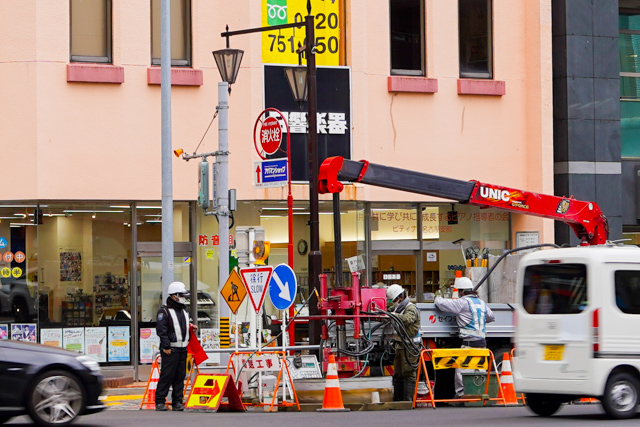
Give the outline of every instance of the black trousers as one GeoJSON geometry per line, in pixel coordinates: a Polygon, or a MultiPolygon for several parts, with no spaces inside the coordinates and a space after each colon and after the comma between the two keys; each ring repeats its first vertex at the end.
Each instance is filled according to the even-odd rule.
{"type": "Polygon", "coordinates": [[[187,349],[177,349],[173,348],[170,355],[161,350],[161,369],[155,399],[156,404],[165,403],[170,387],[172,387],[172,405],[183,402],[184,386],[184,382],[186,374],[186,367],[187,349]]]}

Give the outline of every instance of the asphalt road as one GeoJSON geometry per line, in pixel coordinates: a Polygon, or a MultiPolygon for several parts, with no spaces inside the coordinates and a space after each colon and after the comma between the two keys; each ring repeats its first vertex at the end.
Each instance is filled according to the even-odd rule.
{"type": "MultiPolygon", "coordinates": [[[[129,426],[135,427],[153,425],[186,427],[207,425],[249,427],[255,426],[266,427],[289,427],[338,426],[361,427],[407,425],[464,426],[547,426],[568,425],[637,426],[640,419],[640,415],[631,420],[613,421],[605,416],[599,403],[586,405],[565,405],[554,417],[544,418],[533,415],[525,407],[457,408],[452,407],[424,408],[402,411],[365,411],[343,413],[288,412],[268,413],[253,411],[242,413],[158,412],[150,410],[133,410],[109,409],[100,413],[77,419],[73,426],[78,427],[129,426]]],[[[20,417],[11,420],[7,425],[21,425],[30,424],[28,417],[20,417]]]]}

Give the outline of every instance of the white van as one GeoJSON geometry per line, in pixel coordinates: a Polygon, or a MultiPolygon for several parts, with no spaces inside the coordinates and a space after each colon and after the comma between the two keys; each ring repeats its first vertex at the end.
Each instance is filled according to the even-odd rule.
{"type": "Polygon", "coordinates": [[[524,256],[520,261],[517,276],[515,351],[513,370],[516,391],[527,394],[527,403],[533,412],[542,416],[554,415],[563,403],[584,397],[599,398],[608,416],[619,419],[632,417],[636,414],[640,393],[640,247],[602,245],[595,246],[542,250],[524,256]]]}

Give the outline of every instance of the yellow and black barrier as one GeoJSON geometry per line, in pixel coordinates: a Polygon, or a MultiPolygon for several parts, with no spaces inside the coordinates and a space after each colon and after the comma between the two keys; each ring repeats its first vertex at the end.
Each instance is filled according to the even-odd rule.
{"type": "Polygon", "coordinates": [[[493,354],[489,349],[483,348],[448,348],[446,349],[425,349],[421,351],[414,393],[413,406],[415,409],[417,403],[425,403],[430,404],[435,409],[435,402],[477,402],[482,401],[484,406],[487,400],[493,400],[500,401],[503,405],[507,405],[502,389],[493,354]],[[426,367],[426,361],[431,361],[433,365],[434,370],[455,368],[466,369],[476,369],[487,370],[487,377],[485,389],[485,395],[488,395],[491,372],[490,367],[493,365],[495,378],[498,384],[499,396],[496,398],[485,398],[481,397],[449,399],[434,399],[434,389],[433,391],[426,367]],[[422,371],[425,374],[428,391],[428,396],[424,399],[418,399],[417,393],[422,371]]]}

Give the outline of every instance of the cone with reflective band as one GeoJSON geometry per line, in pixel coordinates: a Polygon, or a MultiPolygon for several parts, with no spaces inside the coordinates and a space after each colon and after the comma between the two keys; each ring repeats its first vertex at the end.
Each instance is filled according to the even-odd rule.
{"type": "Polygon", "coordinates": [[[322,408],[317,410],[321,412],[344,412],[351,410],[344,408],[337,372],[337,366],[334,355],[330,355],[327,371],[325,391],[322,408]]]}
{"type": "Polygon", "coordinates": [[[501,374],[500,379],[501,386],[505,400],[505,404],[511,405],[515,404],[515,405],[519,404],[517,398],[514,386],[513,375],[512,377],[510,358],[509,353],[504,353],[503,357],[501,374]]]}
{"type": "Polygon", "coordinates": [[[159,367],[156,360],[152,365],[152,369],[148,383],[147,388],[145,399],[141,403],[141,409],[155,409],[155,397],[158,383],[159,379],[159,367]]]}

